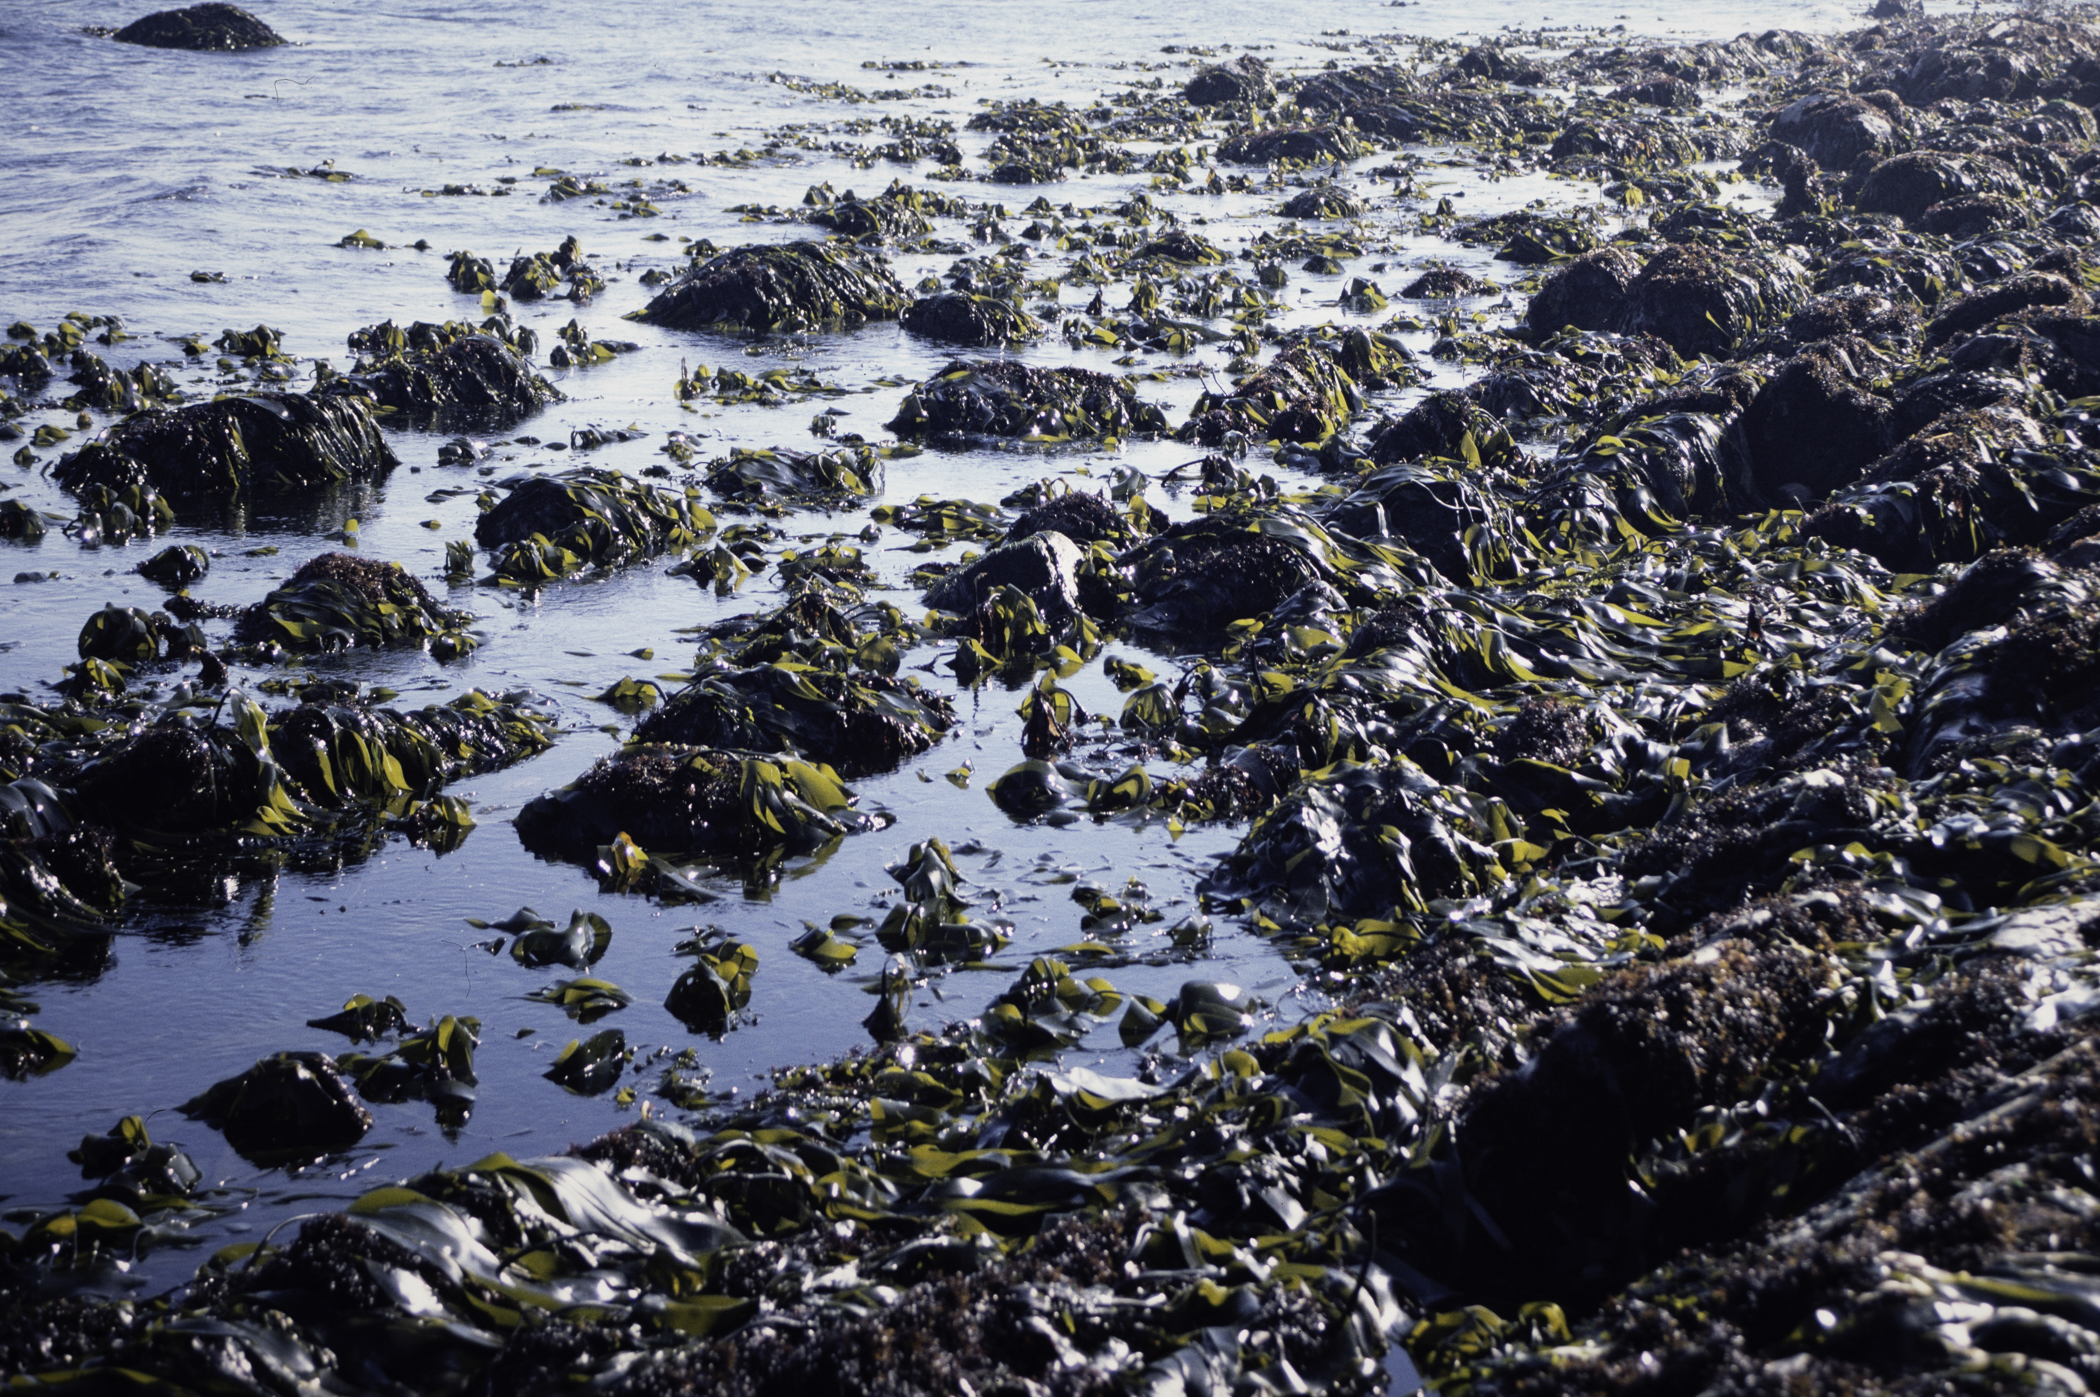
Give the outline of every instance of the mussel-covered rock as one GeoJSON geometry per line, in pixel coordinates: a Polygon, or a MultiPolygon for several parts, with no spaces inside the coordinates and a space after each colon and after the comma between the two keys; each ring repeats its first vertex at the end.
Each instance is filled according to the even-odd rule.
{"type": "Polygon", "coordinates": [[[720,328],[777,331],[856,326],[871,321],[897,318],[909,303],[907,295],[886,262],[877,255],[847,243],[806,241],[782,245],[755,245],[725,251],[693,269],[650,301],[635,319],[683,329],[720,328]]]}
{"type": "Polygon", "coordinates": [[[1409,354],[1396,340],[1360,329],[1316,331],[1296,337],[1279,350],[1272,362],[1222,395],[1208,390],[1198,399],[1187,422],[1175,433],[1179,439],[1209,446],[1221,445],[1235,432],[1253,441],[1323,442],[1342,429],[1364,405],[1364,391],[1408,382],[1413,373],[1409,354]]]}
{"type": "Polygon", "coordinates": [[[1070,367],[1036,368],[1011,360],[956,361],[910,391],[888,429],[902,436],[979,435],[1041,441],[1061,441],[1165,430],[1166,422],[1160,409],[1139,399],[1130,381],[1094,371],[1070,367]]]}
{"type": "Polygon", "coordinates": [[[1861,385],[1861,380],[1870,370],[1872,349],[1857,341],[1850,349],[1842,338],[1823,341],[1787,362],[1767,380],[1742,415],[1741,426],[1751,477],[1757,491],[1770,500],[1812,501],[1854,481],[1895,443],[1896,411],[1892,403],[1861,385]]]}
{"type": "Polygon", "coordinates": [[[2018,193],[2023,183],[2016,171],[1990,156],[1919,150],[1891,157],[1873,166],[1854,200],[1862,211],[1892,214],[1909,222],[1917,222],[1935,205],[1973,195],[2018,193]]]}
{"type": "Polygon", "coordinates": [[[928,339],[975,347],[987,347],[1040,338],[1046,328],[1040,320],[1007,301],[991,296],[951,291],[916,300],[901,314],[904,329],[928,339]]]}
{"type": "Polygon", "coordinates": [[[1268,67],[1258,56],[1244,54],[1227,62],[1204,67],[1184,85],[1184,95],[1189,102],[1199,105],[1259,103],[1274,95],[1268,67]]]}
{"type": "Polygon", "coordinates": [[[450,430],[471,425],[506,426],[563,396],[512,345],[488,333],[463,334],[433,349],[403,349],[361,357],[350,375],[333,381],[323,390],[327,395],[356,394],[409,416],[450,430]]]}
{"type": "Polygon", "coordinates": [[[1549,334],[1568,326],[1586,330],[1615,330],[1623,311],[1627,292],[1641,272],[1641,261],[1628,250],[1616,246],[1580,253],[1552,271],[1532,299],[1526,311],[1526,324],[1534,333],[1549,334]]]}
{"type": "Polygon", "coordinates": [[[803,853],[867,822],[850,810],[855,797],[824,768],[791,759],[778,760],[689,746],[636,744],[598,761],[571,785],[532,800],[516,816],[516,828],[526,847],[542,855],[588,863],[622,834],[644,849],[670,854],[753,857],[777,849],[803,853]]]}
{"type": "Polygon", "coordinates": [[[1784,254],[1742,253],[1732,255],[1694,244],[1668,247],[1651,259],[1628,287],[1618,329],[1625,333],[1653,333],[1682,355],[1727,354],[1746,335],[1781,321],[1799,305],[1806,293],[1802,269],[1784,254]]]}
{"type": "Polygon", "coordinates": [[[230,3],[205,3],[150,14],[120,29],[112,36],[119,42],[162,48],[227,51],[280,46],[288,42],[252,13],[230,3]]]}
{"type": "Polygon", "coordinates": [[[1803,96],[1780,111],[1773,119],[1770,129],[1773,138],[1799,148],[1822,166],[1839,171],[1848,170],[1862,160],[1887,154],[1894,149],[1898,138],[1894,125],[1881,110],[1851,94],[1825,91],[1803,96]]]}
{"type": "Polygon", "coordinates": [[[371,1127],[374,1120],[329,1055],[316,1052],[286,1052],[262,1059],[238,1076],[221,1081],[180,1107],[183,1112],[221,1131],[238,1152],[259,1164],[314,1158],[353,1147],[371,1127]]]}
{"type": "Polygon", "coordinates": [[[1257,617],[1271,611],[1293,593],[1321,575],[1318,563],[1295,543],[1228,518],[1215,516],[1178,524],[1127,553],[1121,561],[1132,577],[1133,591],[1142,608],[1133,619],[1148,629],[1179,631],[1216,630],[1235,620],[1257,617]]]}
{"type": "Polygon", "coordinates": [[[63,457],[53,469],[53,479],[74,492],[98,485],[119,491],[133,485],[148,485],[170,499],[237,499],[266,489],[371,480],[400,463],[380,433],[370,403],[358,397],[265,393],[138,413],[110,427],[84,447],[63,457]]]}
{"type": "Polygon", "coordinates": [[[754,668],[705,673],[675,693],[636,727],[637,741],[790,754],[833,767],[849,778],[891,770],[905,759],[931,747],[955,723],[952,701],[909,680],[868,673],[841,673],[798,666],[768,665],[754,668]]]}

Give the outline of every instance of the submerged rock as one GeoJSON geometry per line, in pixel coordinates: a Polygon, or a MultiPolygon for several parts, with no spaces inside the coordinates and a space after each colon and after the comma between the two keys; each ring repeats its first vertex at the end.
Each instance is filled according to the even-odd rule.
{"type": "Polygon", "coordinates": [[[751,245],[718,254],[657,295],[635,319],[681,329],[738,328],[761,332],[856,326],[871,321],[898,318],[909,300],[887,263],[880,256],[847,243],[806,241],[780,245],[751,245]]]}
{"type": "Polygon", "coordinates": [[[61,458],[52,475],[63,487],[78,492],[97,485],[119,492],[132,485],[148,485],[170,499],[214,498],[231,501],[269,489],[372,480],[399,465],[399,459],[381,435],[369,401],[353,396],[266,393],[138,413],[109,428],[84,447],[61,458]]]}
{"type": "Polygon", "coordinates": [[[179,9],[157,12],[135,21],[114,33],[113,38],[120,42],[163,48],[227,51],[281,46],[288,42],[255,15],[230,3],[203,3],[179,9]]]}
{"type": "Polygon", "coordinates": [[[241,1075],[221,1081],[178,1109],[221,1131],[238,1152],[256,1163],[275,1163],[314,1158],[353,1147],[373,1125],[373,1119],[329,1055],[316,1052],[286,1052],[262,1059],[241,1075]]]}

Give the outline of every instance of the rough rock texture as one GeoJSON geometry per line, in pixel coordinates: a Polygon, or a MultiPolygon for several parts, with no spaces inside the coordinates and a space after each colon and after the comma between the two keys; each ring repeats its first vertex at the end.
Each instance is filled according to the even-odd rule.
{"type": "Polygon", "coordinates": [[[157,12],[146,16],[117,31],[113,37],[119,42],[162,48],[227,51],[281,46],[288,42],[254,14],[228,3],[205,3],[179,9],[157,12]]]}

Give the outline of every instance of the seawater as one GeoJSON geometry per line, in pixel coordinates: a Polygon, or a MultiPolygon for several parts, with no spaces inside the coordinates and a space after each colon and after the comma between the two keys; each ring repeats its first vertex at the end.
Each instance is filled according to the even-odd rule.
{"type": "MultiPolygon", "coordinates": [[[[0,15],[12,121],[0,168],[0,318],[48,328],[68,311],[119,315],[133,338],[99,351],[119,367],[153,359],[201,396],[238,385],[180,351],[182,338],[270,324],[309,380],[315,358],[347,367],[346,334],[377,321],[480,317],[444,280],[445,253],[466,248],[497,263],[575,235],[611,285],[592,303],[516,307],[546,346],[566,320],[642,348],[601,367],[551,374],[568,399],[506,433],[562,442],[574,426],[636,426],[649,435],[586,457],[636,474],[676,429],[710,453],[811,443],[808,417],[827,400],[845,412],[840,428],[876,438],[906,390],[952,356],[891,326],[750,341],[623,322],[648,296],[641,274],[681,266],[678,237],[733,244],[812,236],[808,227],[730,214],[730,205],[797,207],[812,184],[876,193],[894,178],[925,184],[929,166],[856,165],[828,147],[880,141],[856,124],[891,113],[966,122],[984,100],[1032,97],[1084,106],[1140,83],[1181,84],[1205,50],[1255,52],[1285,73],[1365,60],[1348,47],[1368,35],[1485,39],[1511,28],[1698,40],[1780,27],[1828,32],[1858,21],[1836,3],[1631,5],[1629,0],[1143,5],[1097,0],[599,5],[252,3],[295,46],[234,55],[125,47],[81,30],[130,22],[148,6],[15,0],[0,15]],[[850,397],[687,411],[672,394],[682,364],[811,368],[850,397]],[[545,202],[546,168],[641,189],[662,216],[625,218],[606,199],[545,202]],[[861,102],[808,90],[827,83],[915,92],[861,102]],[[732,168],[702,162],[741,149],[761,158],[732,168]],[[387,250],[338,246],[362,228],[387,250]],[[347,183],[302,175],[331,161],[347,183]]],[[[361,554],[399,562],[481,619],[482,649],[448,666],[420,653],[327,656],[289,669],[394,688],[409,707],[479,688],[537,690],[559,709],[565,732],[546,755],[463,785],[481,825],[448,856],[393,842],[338,871],[225,881],[197,903],[134,905],[107,970],[90,982],[37,985],[38,1023],[80,1049],[62,1071],[0,1085],[0,1206],[18,1225],[82,1186],[64,1151],[133,1112],[193,1155],[227,1212],[93,1286],[162,1288],[185,1277],[207,1249],[346,1202],[376,1182],[493,1153],[550,1153],[634,1119],[611,1097],[574,1097],[539,1075],[578,1028],[524,994],[559,977],[480,952],[467,919],[591,909],[615,928],[599,974],[636,998],[612,1018],[646,1065],[632,1079],[646,1099],[660,1052],[695,1047],[722,1095],[757,1091],[771,1067],[828,1058],[863,1043],[881,951],[830,977],[786,949],[805,922],[881,911],[889,865],[929,835],[953,844],[979,906],[1016,924],[998,972],[937,975],[914,994],[915,1026],[974,1016],[1033,956],[1082,939],[1073,883],[1145,882],[1168,921],[1132,933],[1138,961],[1107,972],[1121,990],[1162,995],[1198,976],[1243,984],[1286,1022],[1324,1001],[1268,944],[1222,919],[1207,954],[1173,954],[1159,930],[1194,909],[1193,882],[1238,839],[1238,827],[1015,824],[992,806],[983,786],[1021,758],[1015,688],[958,686],[943,666],[919,677],[956,695],[964,722],[936,749],[857,789],[897,820],[757,889],[717,879],[710,902],[674,906],[603,892],[585,871],[527,855],[507,819],[614,748],[630,723],[589,697],[619,679],[684,668],[690,628],[777,603],[770,572],[722,596],[650,564],[528,593],[442,583],[444,541],[471,536],[475,495],[429,496],[579,459],[507,445],[481,468],[438,465],[445,434],[394,432],[403,467],[376,486],[251,504],[124,547],[87,547],[56,529],[34,547],[0,543],[0,688],[48,697],[84,620],[105,603],[153,608],[165,595],[132,570],[166,543],[201,543],[215,555],[200,598],[252,603],[355,518],[361,554]],[[462,1130],[441,1132],[426,1105],[374,1106],[378,1124],[355,1151],[300,1170],[258,1170],[171,1107],[272,1051],[346,1046],[305,1023],[357,993],[399,996],[419,1023],[449,1013],[482,1019],[479,1104],[462,1130]],[[687,929],[713,923],[760,948],[750,1015],[718,1042],[695,1037],[661,1008],[687,929]]],[[[1200,453],[1167,441],[1112,450],[934,452],[889,463],[886,498],[996,499],[1045,476],[1093,489],[1128,466],[1157,478],[1200,453]]],[[[1438,196],[1483,215],[1528,203],[1595,201],[1595,186],[1538,177],[1498,179],[1463,159],[1425,170],[1408,198],[1367,175],[1372,156],[1350,178],[1394,235],[1375,276],[1389,292],[1431,257],[1496,275],[1485,254],[1397,228],[1438,196]]],[[[1230,251],[1275,222],[1276,193],[1209,196],[1152,191],[1154,199],[1230,251]]],[[[1113,205],[1151,184],[1138,174],[1081,176],[1042,189],[942,184],[973,201],[1113,205]]],[[[1179,421],[1225,353],[1140,356],[1141,391],[1179,421]]],[[[75,509],[45,474],[64,447],[0,469],[6,496],[70,518],[75,509]]],[[[912,611],[910,536],[888,531],[867,550],[891,600],[912,611]]],[[[1334,305],[1343,277],[1292,274],[1293,320],[1350,319],[1334,305]]],[[[858,534],[864,510],[786,518],[790,544],[858,534]]],[[[1095,662],[1065,682],[1092,711],[1114,715],[1122,701],[1095,662]]],[[[1118,1074],[1130,1060],[1105,1030],[1068,1060],[1118,1074]]],[[[59,379],[21,426],[73,426],[59,379]]],[[[953,255],[904,253],[893,260],[906,285],[947,269],[953,255]]],[[[1032,362],[1108,363],[1053,339],[1023,351],[1032,362]]],[[[1107,649],[1171,675],[1175,658],[1120,641],[1107,649]]],[[[982,174],[986,134],[959,131],[967,167],[982,174]]],[[[1188,501],[1155,484],[1152,503],[1185,518],[1188,501]]],[[[1522,306],[1493,296],[1468,309],[1504,318],[1522,306]]]]}

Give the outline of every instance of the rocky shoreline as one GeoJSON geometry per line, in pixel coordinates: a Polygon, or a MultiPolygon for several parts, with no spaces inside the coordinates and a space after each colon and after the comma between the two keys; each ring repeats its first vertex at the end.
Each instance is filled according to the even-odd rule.
{"type": "MultiPolygon", "coordinates": [[[[514,483],[455,561],[514,588],[671,554],[699,582],[774,562],[788,585],[781,606],[710,629],[689,685],[607,697],[638,717],[631,745],[519,814],[520,837],[627,890],[676,898],[682,859],[759,869],[881,825],[847,782],[927,750],[954,726],[954,705],[899,661],[931,644],[960,679],[1028,679],[1024,755],[986,791],[1013,818],[1245,823],[1203,888],[1206,917],[1245,919],[1338,1006],[1297,1022],[1264,1021],[1239,987],[1194,978],[1171,1000],[1116,989],[1116,938],[1159,918],[1143,885],[1077,888],[1087,941],[1029,963],[971,1020],[918,1031],[884,975],[865,1053],[785,1071],[749,1103],[660,1090],[686,1123],[655,1116],[551,1159],[490,1158],[372,1190],[350,1210],[218,1252],[186,1287],[145,1302],[67,1299],[58,1281],[177,1225],[198,1171],[135,1116],[81,1143],[78,1205],[0,1238],[0,1369],[50,1385],[253,1392],[1385,1392],[1392,1345],[1444,1393],[2082,1392],[2100,1381],[2100,1184],[2095,1184],[2100,837],[2099,31],[2083,9],[1925,18],[1896,5],[1868,30],[1695,44],[1515,41],[1454,51],[1418,72],[1376,62],[1287,75],[1248,54],[1116,107],[988,106],[986,183],[1033,185],[1150,160],[1178,185],[1290,184],[1280,224],[1237,258],[1138,199],[1085,213],[1043,194],[934,285],[906,288],[884,255],[990,216],[965,197],[910,190],[808,205],[821,240],[692,252],[637,321],[813,334],[885,319],[969,353],[908,390],[884,437],[737,456],[654,482],[585,467],[514,483]],[[884,505],[883,527],[982,542],[982,558],[921,566],[918,617],[874,596],[856,547],[781,549],[767,519],[879,489],[882,458],[985,440],[1049,447],[1169,434],[1189,445],[1198,517],[1170,524],[1129,480],[1098,497],[1047,482],[1022,498],[884,505]],[[1342,304],[1394,317],[1278,331],[1270,293],[1401,217],[1506,264],[1510,324],[1460,314],[1498,289],[1433,266],[1393,294],[1358,276],[1342,304]],[[1617,211],[1534,209],[1487,219],[1365,206],[1351,176],[1413,183],[1423,142],[1499,171],[1585,177],[1617,211]],[[1135,377],[984,354],[1051,335],[1108,349],[1232,342],[1234,371],[1173,422],[1135,377]],[[1059,680],[1122,634],[1158,637],[1183,673],[1114,672],[1124,710],[1095,721],[1059,680]],[[1040,255],[1128,301],[1043,316],[1040,255]],[[1139,1065],[1110,1079],[1058,1056],[1109,1022],[1139,1065]],[[1367,401],[1435,372],[1464,378],[1388,416],[1367,401]],[[1783,193],[1754,214],[1725,198],[1745,178],[1783,193]],[[1433,329],[1426,365],[1396,333],[1433,329]],[[1261,454],[1318,484],[1279,485],[1261,454]]],[[[387,837],[456,841],[473,820],[445,785],[555,740],[532,695],[470,693],[416,712],[320,684],[274,710],[228,690],[228,668],[360,645],[468,652],[482,637],[399,566],[324,552],[249,609],[199,600],[209,559],[167,550],[167,606],[95,613],[58,698],[0,695],[0,1005],[98,951],[132,899],[199,860],[344,859],[387,837]]],[[[63,369],[112,425],[56,466],[80,519],[0,506],[0,537],[58,525],[149,536],[184,508],[390,471],[389,416],[510,428],[556,395],[500,307],[493,265],[459,253],[450,275],[489,318],[359,331],[354,369],[315,386],[196,403],[105,364],[70,330],[15,326],[0,354],[10,419],[63,369]]],[[[255,1160],[308,1157],[362,1137],[370,1099],[471,1110],[476,1020],[415,1025],[367,999],[326,1024],[373,1052],[281,1053],[181,1107],[255,1160]]],[[[874,936],[910,975],[989,960],[1006,941],[936,838],[891,870],[900,891],[874,936]]],[[[748,1003],[758,948],[700,937],[668,1007],[702,1028],[748,1003]]],[[[620,992],[589,977],[594,931],[519,916],[511,954],[578,973],[560,991],[603,1012],[620,992]]],[[[499,283],[582,301],[603,287],[573,239],[499,283]]],[[[632,1056],[609,1029],[572,1044],[548,1076],[606,1090],[632,1056]]],[[[25,1009],[0,1035],[10,1073],[58,1070],[72,1053],[25,1009]]],[[[678,379],[681,397],[785,391],[722,372],[678,379]]],[[[264,326],[222,347],[266,365],[278,349],[264,326]]],[[[624,352],[575,329],[561,363],[624,352]]],[[[797,954],[851,957],[816,927],[797,954]]]]}

